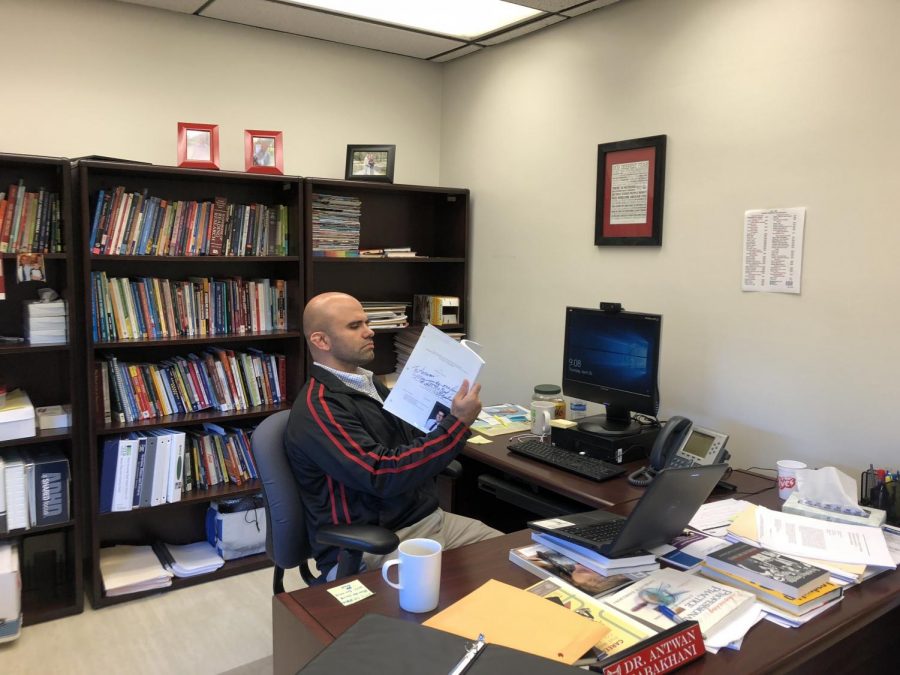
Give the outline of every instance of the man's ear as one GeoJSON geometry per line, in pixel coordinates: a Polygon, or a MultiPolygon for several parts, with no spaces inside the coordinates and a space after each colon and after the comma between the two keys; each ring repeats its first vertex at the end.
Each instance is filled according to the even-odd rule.
{"type": "Polygon", "coordinates": [[[326,333],[322,331],[317,331],[310,334],[309,339],[309,343],[316,348],[322,351],[330,351],[330,341],[326,333]]]}

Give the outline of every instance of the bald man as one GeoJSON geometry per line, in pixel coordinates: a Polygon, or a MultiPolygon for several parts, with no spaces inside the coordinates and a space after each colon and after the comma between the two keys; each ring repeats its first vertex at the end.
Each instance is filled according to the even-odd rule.
{"type": "MultiPolygon", "coordinates": [[[[338,549],[315,543],[314,534],[320,524],[377,524],[396,531],[401,540],[425,536],[439,541],[448,549],[501,534],[478,521],[442,511],[438,505],[435,478],[463,448],[471,433],[469,427],[481,410],[480,387],[464,381],[452,402],[450,412],[426,435],[382,408],[389,390],[373,380],[373,373],[361,367],[374,359],[374,332],[369,328],[365,310],[354,297],[341,293],[325,293],[312,298],[303,312],[304,334],[314,362],[308,380],[294,404],[285,435],[287,454],[304,503],[313,554],[319,569],[328,580],[335,578],[338,549]]],[[[378,568],[386,557],[363,555],[364,568],[378,568]]]]}

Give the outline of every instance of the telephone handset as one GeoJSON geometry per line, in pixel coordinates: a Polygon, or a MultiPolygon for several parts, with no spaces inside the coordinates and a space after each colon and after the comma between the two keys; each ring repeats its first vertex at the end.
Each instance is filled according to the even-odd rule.
{"type": "Polygon", "coordinates": [[[696,426],[687,418],[673,415],[659,433],[653,445],[650,456],[650,466],[640,469],[627,478],[631,484],[642,487],[648,485],[656,474],[666,468],[675,468],[724,463],[730,458],[730,453],[724,448],[728,438],[727,434],[696,426]]]}

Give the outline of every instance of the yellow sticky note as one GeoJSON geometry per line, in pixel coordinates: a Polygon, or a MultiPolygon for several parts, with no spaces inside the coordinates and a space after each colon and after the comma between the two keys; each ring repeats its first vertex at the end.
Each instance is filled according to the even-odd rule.
{"type": "Polygon", "coordinates": [[[488,444],[493,442],[484,436],[478,434],[474,434],[468,439],[467,443],[474,444],[488,444]]]}
{"type": "Polygon", "coordinates": [[[373,595],[373,592],[362,584],[358,579],[353,581],[327,590],[343,605],[347,606],[373,595]]]}

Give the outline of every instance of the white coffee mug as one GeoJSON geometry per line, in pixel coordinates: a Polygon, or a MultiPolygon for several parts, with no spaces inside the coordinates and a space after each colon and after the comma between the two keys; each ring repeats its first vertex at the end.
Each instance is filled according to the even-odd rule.
{"type": "Polygon", "coordinates": [[[796,487],[796,474],[798,470],[806,469],[807,465],[802,462],[791,460],[781,460],[777,462],[777,470],[778,476],[777,480],[778,486],[778,494],[780,499],[786,500],[796,487]]]}
{"type": "Polygon", "coordinates": [[[382,568],[383,578],[387,584],[399,590],[399,603],[401,608],[409,612],[419,613],[434,610],[438,605],[440,586],[442,545],[435,540],[424,538],[416,538],[403,541],[398,546],[398,558],[386,562],[382,568]],[[395,584],[388,578],[389,568],[399,565],[398,571],[399,583],[395,584]]]}
{"type": "Polygon", "coordinates": [[[534,401],[531,403],[532,425],[531,430],[533,434],[540,436],[545,436],[550,434],[550,424],[555,415],[556,405],[554,402],[546,401],[534,401]]]}

